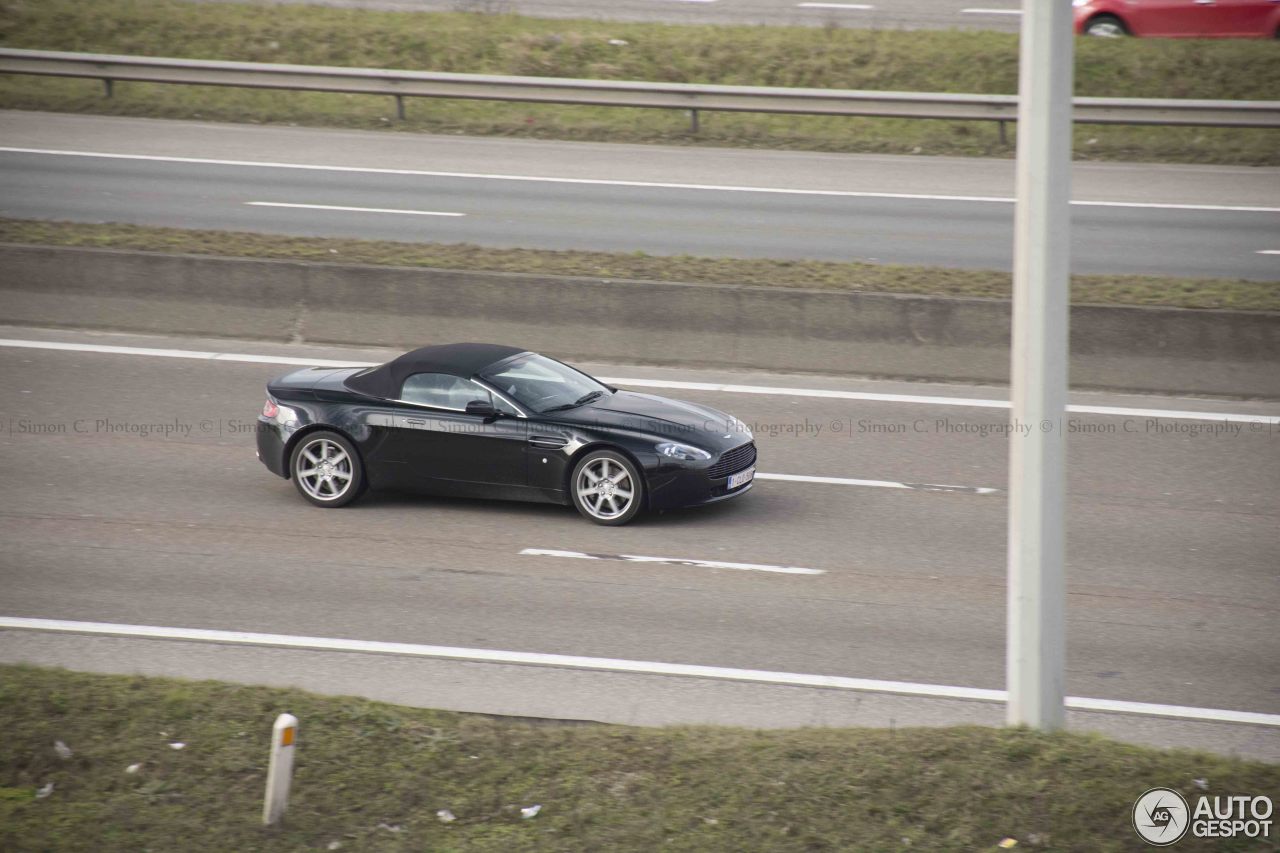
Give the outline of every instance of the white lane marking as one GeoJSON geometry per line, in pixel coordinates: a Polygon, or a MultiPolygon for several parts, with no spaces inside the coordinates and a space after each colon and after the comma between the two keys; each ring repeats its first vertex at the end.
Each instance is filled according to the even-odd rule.
{"type": "Polygon", "coordinates": [[[936,492],[948,492],[984,495],[1002,493],[1001,489],[986,487],[961,486],[940,484],[914,483],[801,475],[762,473],[758,472],[754,475],[756,479],[781,481],[854,486],[936,492]]]}
{"type": "Polygon", "coordinates": [[[527,548],[520,551],[520,555],[558,557],[576,559],[617,561],[686,566],[701,568],[724,569],[788,574],[811,575],[825,574],[825,570],[797,567],[666,557],[655,557],[623,554],[615,555],[548,549],[527,548]]]}
{"type": "Polygon", "coordinates": [[[1080,207],[1155,207],[1159,210],[1233,210],[1245,213],[1280,213],[1280,207],[1252,207],[1241,205],[1190,205],[1168,204],[1164,202],[1142,201],[1074,201],[1070,203],[1080,207]]]}
{"type": "Polygon", "coordinates": [[[1267,255],[1280,255],[1280,250],[1260,250],[1256,253],[1267,255]]]}
{"type": "Polygon", "coordinates": [[[716,392],[811,397],[838,399],[853,399],[882,402],[898,402],[994,408],[1008,408],[1010,404],[1006,401],[950,397],[892,394],[821,389],[811,389],[777,386],[767,386],[618,377],[598,377],[602,382],[619,384],[623,383],[637,387],[647,387],[716,392]]]}
{"type": "MultiPolygon", "coordinates": [[[[179,350],[69,344],[51,344],[47,342],[0,340],[0,347],[9,346],[32,348],[172,358],[187,358],[206,360],[325,367],[368,367],[375,363],[282,357],[260,356],[179,350]]],[[[944,491],[980,494],[995,494],[1003,490],[993,488],[926,484],[802,475],[775,474],[756,472],[755,478],[783,481],[931,491],[944,491]]]]}
{"type": "Polygon", "coordinates": [[[251,206],[324,210],[329,211],[354,212],[452,217],[464,217],[466,213],[414,210],[357,207],[311,204],[258,201],[251,201],[244,204],[251,206]]]}
{"type": "MultiPolygon", "coordinates": [[[[616,377],[597,377],[603,382],[610,384],[682,390],[838,399],[980,408],[1010,409],[1011,404],[1005,400],[830,390],[662,380],[616,377]]],[[[1070,404],[1066,410],[1071,413],[1221,422],[1252,423],[1280,425],[1280,416],[1082,405],[1070,404]]]]}
{"type": "Polygon", "coordinates": [[[836,3],[818,2],[802,2],[795,5],[800,8],[809,8],[866,11],[875,9],[874,5],[836,3]]]}
{"type": "MultiPolygon", "coordinates": [[[[433,177],[627,187],[860,198],[997,203],[1012,204],[1017,200],[1011,197],[917,194],[723,185],[517,175],[305,164],[149,155],[141,155],[0,146],[0,152],[180,163],[354,173],[433,177]]],[[[1183,210],[1279,213],[1280,207],[1089,201],[1075,200],[1071,205],[1183,210]]]]}
{"type": "MultiPolygon", "coordinates": [[[[0,347],[10,347],[125,355],[248,363],[278,364],[283,365],[344,368],[372,366],[376,363],[271,356],[164,349],[0,339],[0,347]]],[[[1003,490],[984,487],[953,486],[937,484],[912,484],[901,482],[797,475],[758,473],[754,476],[759,479],[826,484],[980,494],[996,494],[1003,490]]]]}
{"type": "Polygon", "coordinates": [[[217,352],[68,343],[6,339],[0,339],[0,347],[23,348],[92,353],[201,360],[325,367],[374,367],[374,363],[293,357],[282,357],[252,354],[221,353],[217,352]]]}
{"type": "MultiPolygon", "coordinates": [[[[643,674],[715,679],[1000,703],[1007,702],[1007,691],[957,686],[644,661],[497,650],[219,630],[181,628],[0,616],[0,628],[61,633],[204,642],[219,644],[397,655],[643,674]]],[[[1190,707],[1066,696],[1067,709],[1276,727],[1280,727],[1280,715],[1212,708],[1190,707]]]]}
{"type": "Polygon", "coordinates": [[[1154,203],[1111,201],[1071,201],[1071,205],[1095,207],[1136,208],[1149,208],[1171,210],[1211,211],[1260,212],[1280,212],[1280,208],[1243,206],[1166,203],[1154,203]]]}
{"type": "Polygon", "coordinates": [[[1013,15],[1021,15],[1022,11],[1018,9],[1004,9],[982,8],[967,8],[961,10],[962,13],[973,14],[1013,15]]]}
{"type": "MultiPolygon", "coordinates": [[[[973,398],[893,394],[770,386],[763,386],[618,377],[598,377],[603,383],[680,390],[854,400],[979,408],[1009,409],[1009,401],[973,398]]],[[[326,367],[370,367],[377,363],[343,360],[149,348],[11,339],[0,339],[0,347],[21,348],[234,362],[326,367]]],[[[1280,425],[1280,415],[1267,415],[1081,405],[1071,404],[1066,409],[1072,413],[1179,420],[1280,425]]]]}

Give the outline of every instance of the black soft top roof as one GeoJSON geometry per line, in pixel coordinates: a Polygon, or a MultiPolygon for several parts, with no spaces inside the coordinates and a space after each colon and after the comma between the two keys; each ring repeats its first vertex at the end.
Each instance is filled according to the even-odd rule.
{"type": "Polygon", "coordinates": [[[356,374],[348,378],[345,383],[348,388],[363,394],[385,399],[397,398],[406,378],[417,373],[442,373],[468,378],[490,365],[507,358],[528,351],[516,347],[479,343],[458,343],[423,347],[406,353],[384,364],[356,374]]]}

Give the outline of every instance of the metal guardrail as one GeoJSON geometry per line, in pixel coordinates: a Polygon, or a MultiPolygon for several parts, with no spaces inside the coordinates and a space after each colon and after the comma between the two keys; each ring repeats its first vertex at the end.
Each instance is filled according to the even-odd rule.
{"type": "MultiPolygon", "coordinates": [[[[165,83],[384,95],[396,98],[399,117],[404,118],[404,97],[427,97],[689,110],[696,130],[699,110],[822,115],[1001,121],[1017,121],[1017,96],[757,87],[486,75],[257,63],[7,49],[0,49],[0,72],[101,79],[110,98],[114,81],[165,83]]],[[[1280,101],[1222,101],[1167,99],[1077,98],[1073,102],[1075,123],[1169,125],[1280,128],[1280,101]]]]}

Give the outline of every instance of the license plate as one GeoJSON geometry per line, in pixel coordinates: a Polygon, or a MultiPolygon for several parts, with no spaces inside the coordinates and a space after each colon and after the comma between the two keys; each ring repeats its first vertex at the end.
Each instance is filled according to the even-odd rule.
{"type": "Polygon", "coordinates": [[[755,468],[751,467],[728,478],[727,489],[732,490],[751,482],[754,476],[755,468]]]}

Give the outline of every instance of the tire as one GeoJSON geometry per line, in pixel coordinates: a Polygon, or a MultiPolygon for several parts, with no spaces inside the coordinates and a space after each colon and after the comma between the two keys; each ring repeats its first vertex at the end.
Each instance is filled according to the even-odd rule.
{"type": "Polygon", "coordinates": [[[570,488],[574,505],[583,516],[595,523],[607,526],[619,526],[631,522],[643,509],[645,497],[643,477],[630,459],[617,451],[601,449],[588,452],[575,465],[570,478],[570,488]]]}
{"type": "Polygon", "coordinates": [[[1111,15],[1098,15],[1088,21],[1085,26],[1084,34],[1088,36],[1108,38],[1119,38],[1131,35],[1121,19],[1111,15]]]}
{"type": "Polygon", "coordinates": [[[344,437],[334,432],[321,430],[307,434],[297,442],[290,456],[290,475],[295,486],[304,499],[316,506],[331,508],[345,506],[360,496],[366,487],[362,461],[352,444],[344,437]]]}

